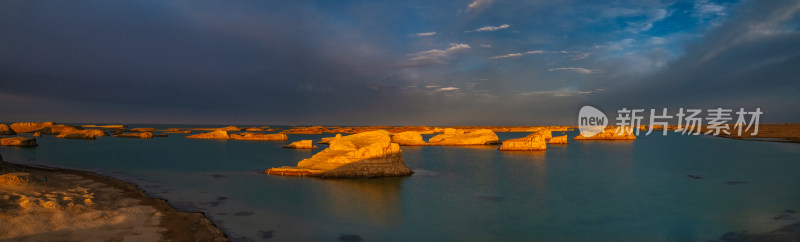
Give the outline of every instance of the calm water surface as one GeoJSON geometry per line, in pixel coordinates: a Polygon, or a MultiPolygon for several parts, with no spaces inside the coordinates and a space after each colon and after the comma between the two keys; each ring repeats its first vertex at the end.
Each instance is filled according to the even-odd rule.
{"type": "MultiPolygon", "coordinates": [[[[355,235],[366,241],[464,240],[471,241],[499,240],[632,241],[703,241],[716,238],[729,231],[767,232],[798,220],[794,219],[774,219],[786,210],[800,211],[800,144],[743,141],[712,137],[676,135],[642,137],[634,142],[573,141],[568,145],[551,145],[544,152],[500,152],[496,146],[474,147],[402,147],[405,162],[416,173],[410,177],[369,179],[335,180],[273,176],[258,173],[268,168],[291,165],[320,151],[283,149],[279,146],[303,139],[318,139],[334,135],[289,135],[290,141],[187,140],[184,134],[169,134],[169,138],[133,139],[102,137],[94,141],[58,139],[53,136],[39,137],[37,148],[1,147],[3,157],[9,161],[94,171],[135,183],[151,195],[168,199],[170,204],[182,210],[203,211],[235,240],[317,240],[336,241],[343,235],[355,235]]],[[[502,140],[524,136],[529,133],[498,133],[502,140]]],[[[174,125],[137,125],[132,127],[193,127],[174,125]]],[[[569,131],[570,139],[578,133],[569,131]]]]}

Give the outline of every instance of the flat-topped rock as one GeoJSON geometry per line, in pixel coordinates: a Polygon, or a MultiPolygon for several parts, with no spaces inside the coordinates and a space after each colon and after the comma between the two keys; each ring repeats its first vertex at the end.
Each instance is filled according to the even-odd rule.
{"type": "Polygon", "coordinates": [[[496,144],[500,143],[498,136],[492,131],[488,129],[480,129],[468,131],[459,129],[446,128],[443,133],[430,138],[428,144],[429,145],[483,145],[496,144]]]}
{"type": "Polygon", "coordinates": [[[97,136],[108,136],[108,134],[102,130],[94,129],[88,129],[86,130],[77,130],[69,132],[62,132],[57,136],[58,138],[79,139],[96,139],[97,136]]]}
{"type": "Polygon", "coordinates": [[[562,135],[564,136],[556,136],[551,138],[548,142],[548,144],[568,144],[568,139],[567,135],[562,135]]]}
{"type": "Polygon", "coordinates": [[[203,139],[227,139],[231,138],[227,131],[218,130],[216,131],[209,132],[207,133],[203,133],[186,136],[186,138],[203,139]]]}
{"type": "Polygon", "coordinates": [[[15,135],[17,134],[9,125],[5,124],[0,124],[0,135],[15,135]]]}
{"type": "Polygon", "coordinates": [[[388,131],[379,130],[350,135],[331,141],[330,147],[316,154],[310,158],[300,161],[296,167],[284,167],[268,169],[264,173],[276,175],[307,176],[313,176],[327,178],[379,177],[386,176],[407,176],[413,173],[404,163],[399,145],[392,142],[388,131]]]}
{"type": "Polygon", "coordinates": [[[142,138],[146,139],[153,138],[154,136],[152,132],[139,132],[135,133],[123,133],[114,135],[115,137],[124,138],[142,138]]]}
{"type": "Polygon", "coordinates": [[[156,130],[155,128],[149,128],[145,127],[143,128],[134,128],[130,129],[131,131],[140,132],[152,132],[156,130]]]}
{"type": "Polygon", "coordinates": [[[501,146],[498,150],[507,151],[538,151],[547,149],[546,144],[546,132],[535,132],[525,137],[503,141],[501,146]]]}
{"type": "Polygon", "coordinates": [[[303,140],[299,141],[293,142],[292,143],[288,145],[282,146],[284,148],[305,149],[314,149],[318,148],[318,147],[314,145],[312,140],[303,140]]]}
{"type": "Polygon", "coordinates": [[[14,146],[29,147],[33,147],[38,146],[35,139],[28,138],[24,137],[18,136],[17,137],[5,138],[0,138],[0,145],[5,146],[14,146]]]}
{"type": "Polygon", "coordinates": [[[393,143],[397,143],[400,145],[406,146],[427,145],[427,144],[423,139],[422,135],[419,132],[415,131],[406,131],[404,132],[397,133],[393,135],[392,136],[392,141],[393,143]]]}
{"type": "Polygon", "coordinates": [[[631,128],[627,127],[622,130],[618,133],[616,127],[606,127],[603,132],[598,133],[593,136],[589,137],[584,137],[583,135],[579,135],[572,139],[577,140],[635,140],[636,136],[632,132],[631,128]]]}
{"type": "Polygon", "coordinates": [[[230,139],[239,140],[249,140],[272,141],[284,141],[288,140],[288,136],[285,134],[280,133],[272,134],[265,134],[257,133],[243,132],[245,133],[235,134],[230,134],[230,139]]]}

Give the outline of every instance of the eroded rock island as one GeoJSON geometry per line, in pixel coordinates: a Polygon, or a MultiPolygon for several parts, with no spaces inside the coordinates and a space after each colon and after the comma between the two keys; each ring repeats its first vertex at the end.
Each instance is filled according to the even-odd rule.
{"type": "Polygon", "coordinates": [[[17,137],[5,138],[1,138],[0,141],[0,145],[5,146],[13,146],[30,147],[34,147],[38,146],[35,139],[28,138],[24,137],[18,136],[17,137]]]}
{"type": "Polygon", "coordinates": [[[380,130],[360,133],[347,136],[331,141],[330,147],[314,155],[310,158],[300,161],[296,167],[284,167],[267,169],[264,173],[275,175],[300,176],[311,176],[327,178],[381,177],[386,176],[407,176],[413,173],[404,163],[398,143],[392,143],[390,135],[387,131],[380,130]]]}
{"type": "Polygon", "coordinates": [[[431,137],[429,140],[429,145],[484,145],[499,144],[500,142],[498,137],[492,130],[486,129],[478,129],[469,131],[461,129],[445,128],[444,133],[431,137]]]}
{"type": "Polygon", "coordinates": [[[549,129],[548,131],[544,132],[541,131],[535,132],[525,137],[503,141],[501,146],[498,150],[507,151],[538,151],[547,149],[546,145],[546,141],[547,133],[550,133],[549,129]]]}
{"type": "Polygon", "coordinates": [[[635,140],[636,136],[632,132],[631,127],[624,128],[618,132],[617,127],[608,127],[604,129],[604,131],[596,134],[590,137],[586,137],[580,134],[576,137],[572,139],[576,140],[635,140]]]}

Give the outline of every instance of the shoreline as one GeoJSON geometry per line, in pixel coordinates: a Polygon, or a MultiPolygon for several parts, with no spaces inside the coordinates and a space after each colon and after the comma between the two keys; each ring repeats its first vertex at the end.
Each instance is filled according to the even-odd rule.
{"type": "Polygon", "coordinates": [[[88,171],[33,165],[24,165],[5,161],[0,164],[6,174],[10,171],[30,173],[31,177],[28,184],[14,185],[0,183],[0,197],[5,194],[4,203],[0,203],[0,216],[21,221],[6,221],[6,223],[26,224],[27,215],[38,218],[43,214],[51,213],[58,218],[66,216],[66,225],[58,224],[43,230],[39,228],[32,229],[26,234],[19,234],[6,239],[47,239],[52,237],[61,240],[69,240],[70,235],[82,236],[89,229],[103,230],[100,240],[133,238],[150,240],[167,241],[229,241],[228,235],[201,212],[189,212],[179,211],[169,205],[165,199],[150,197],[143,190],[133,183],[88,171]],[[80,198],[88,197],[84,203],[74,197],[77,189],[82,189],[80,198]],[[88,215],[96,217],[91,220],[79,220],[88,215]],[[45,193],[43,198],[38,201],[36,195],[45,193]],[[15,200],[20,201],[19,205],[10,203],[15,200]],[[47,184],[44,183],[43,177],[47,179],[47,184]],[[87,222],[84,227],[80,222],[87,222]]]}

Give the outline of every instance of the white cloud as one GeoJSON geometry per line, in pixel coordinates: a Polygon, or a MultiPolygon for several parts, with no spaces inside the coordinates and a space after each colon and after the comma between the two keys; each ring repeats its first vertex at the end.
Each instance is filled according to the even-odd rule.
{"type": "Polygon", "coordinates": [[[593,73],[593,71],[588,69],[576,67],[563,67],[559,68],[551,68],[547,70],[550,71],[571,71],[576,72],[582,74],[589,74],[593,73]]]}
{"type": "Polygon", "coordinates": [[[487,26],[476,29],[471,31],[466,31],[469,32],[480,32],[491,31],[495,31],[503,29],[506,29],[510,27],[510,25],[506,24],[501,24],[503,25],[495,26],[487,26]]]}
{"type": "Polygon", "coordinates": [[[489,6],[493,1],[494,0],[475,0],[467,6],[467,11],[473,11],[483,9],[489,6]]]}
{"type": "Polygon", "coordinates": [[[604,89],[599,88],[592,90],[583,90],[585,91],[577,90],[563,89],[555,90],[539,91],[535,91],[516,94],[519,95],[525,96],[532,95],[544,95],[558,97],[567,97],[579,95],[586,95],[594,93],[603,93],[604,89]]]}
{"type": "Polygon", "coordinates": [[[480,47],[486,48],[490,48],[493,47],[489,44],[481,44],[480,47]]]}
{"type": "Polygon", "coordinates": [[[423,36],[431,36],[436,34],[436,32],[425,32],[421,33],[416,33],[415,35],[420,37],[423,36]]]}
{"type": "Polygon", "coordinates": [[[503,58],[518,57],[524,55],[520,53],[512,53],[510,54],[503,55],[499,56],[495,56],[489,58],[491,59],[499,59],[503,58]]]}
{"type": "Polygon", "coordinates": [[[519,57],[524,55],[533,54],[541,54],[546,52],[539,50],[535,50],[537,51],[529,51],[522,53],[514,53],[503,55],[490,57],[489,59],[498,59],[515,57],[519,57]]]}
{"type": "Polygon", "coordinates": [[[700,0],[695,2],[694,6],[694,10],[693,17],[700,17],[702,18],[709,17],[724,16],[728,14],[725,11],[726,7],[722,5],[710,2],[707,0],[700,0]]]}
{"type": "Polygon", "coordinates": [[[446,50],[434,49],[415,53],[410,55],[411,63],[404,64],[407,66],[418,66],[422,64],[442,64],[445,62],[443,60],[449,57],[452,53],[457,51],[471,48],[468,44],[458,43],[451,43],[449,48],[445,49],[446,50]]]}
{"type": "Polygon", "coordinates": [[[460,43],[456,44],[451,44],[451,47],[446,50],[446,51],[450,52],[463,49],[467,49],[472,48],[467,44],[460,43]]]}
{"type": "Polygon", "coordinates": [[[459,90],[459,88],[455,87],[442,87],[444,88],[440,88],[436,91],[450,91],[459,90]]]}

